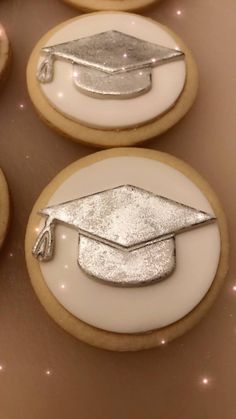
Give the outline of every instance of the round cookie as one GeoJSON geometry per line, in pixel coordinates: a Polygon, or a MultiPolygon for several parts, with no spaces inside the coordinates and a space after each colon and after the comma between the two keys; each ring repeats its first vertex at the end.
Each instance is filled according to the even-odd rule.
{"type": "Polygon", "coordinates": [[[0,248],[2,247],[7,231],[9,223],[10,206],[9,199],[9,193],[7,183],[3,173],[1,169],[0,170],[0,248]]]}
{"type": "Polygon", "coordinates": [[[33,286],[41,302],[51,317],[63,328],[76,337],[94,346],[117,351],[132,351],[154,347],[168,342],[181,335],[195,325],[211,306],[222,284],[228,268],[228,236],[226,219],[218,199],[207,183],[190,166],[170,155],[151,150],[128,148],[121,148],[96,153],[73,163],[56,176],[41,194],[32,211],[27,228],[25,248],[27,266],[33,286]]]}
{"type": "Polygon", "coordinates": [[[4,81],[7,76],[9,64],[10,62],[10,47],[8,39],[5,31],[2,25],[0,23],[0,84],[4,81]]]}
{"type": "Polygon", "coordinates": [[[193,104],[197,92],[198,78],[196,66],[190,50],[184,44],[169,28],[142,16],[118,12],[102,12],[81,16],[65,22],[53,29],[42,38],[32,52],[27,69],[27,80],[30,97],[40,116],[45,122],[72,140],[100,147],[113,147],[134,145],[157,136],[169,129],[183,117],[193,104]]]}
{"type": "Polygon", "coordinates": [[[63,0],[64,2],[81,10],[85,11],[108,10],[112,10],[117,11],[121,10],[125,11],[140,10],[152,5],[161,0],[63,0]]]}

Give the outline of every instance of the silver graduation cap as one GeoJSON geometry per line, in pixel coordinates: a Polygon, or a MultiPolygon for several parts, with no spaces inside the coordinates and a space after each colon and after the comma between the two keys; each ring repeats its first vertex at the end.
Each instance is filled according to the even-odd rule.
{"type": "Polygon", "coordinates": [[[183,51],[168,48],[136,38],[118,31],[111,30],[105,32],[57,45],[43,48],[41,51],[46,57],[40,66],[36,76],[41,83],[49,83],[53,80],[54,74],[54,61],[58,59],[67,61],[73,64],[73,79],[76,86],[85,94],[100,97],[109,97],[124,98],[133,97],[147,92],[151,87],[151,72],[153,67],[184,57],[183,51]]]}
{"type": "Polygon", "coordinates": [[[43,209],[39,213],[47,217],[44,227],[39,235],[33,248],[33,255],[40,261],[49,261],[54,255],[54,230],[56,222],[63,223],[77,230],[79,235],[78,265],[90,276],[110,284],[124,286],[135,286],[144,285],[161,280],[169,276],[175,270],[176,262],[175,235],[213,220],[216,217],[164,197],[159,196],[134,186],[125,185],[43,209]]]}

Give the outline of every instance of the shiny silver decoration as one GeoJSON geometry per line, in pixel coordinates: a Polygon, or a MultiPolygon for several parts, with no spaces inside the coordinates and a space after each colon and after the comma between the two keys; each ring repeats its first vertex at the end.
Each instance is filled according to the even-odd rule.
{"type": "Polygon", "coordinates": [[[55,220],[54,220],[49,217],[48,217],[45,223],[44,229],[42,231],[39,235],[37,239],[36,243],[33,249],[33,253],[36,258],[40,261],[48,261],[52,259],[54,251],[55,239],[54,228],[55,230],[55,220]]]}
{"type": "Polygon", "coordinates": [[[89,238],[81,234],[80,238],[78,262],[80,266],[89,276],[117,286],[134,286],[147,285],[170,276],[174,270],[176,265],[175,250],[175,242],[174,238],[150,243],[131,251],[126,251],[123,249],[115,248],[111,246],[89,238]]]}
{"type": "Polygon", "coordinates": [[[59,59],[69,62],[73,64],[73,79],[77,87],[86,94],[98,97],[109,97],[120,98],[133,97],[145,93],[150,89],[152,84],[151,75],[151,69],[159,65],[184,57],[183,51],[168,48],[136,38],[118,31],[111,30],[102,33],[57,45],[43,48],[41,51],[46,57],[38,69],[37,76],[38,80],[42,83],[48,83],[52,82],[54,75],[54,68],[55,60],[59,59]]]}
{"type": "Polygon", "coordinates": [[[78,264],[89,276],[107,283],[120,286],[138,286],[145,285],[162,280],[170,275],[175,270],[176,262],[175,235],[197,226],[215,220],[214,216],[166,198],[159,196],[140,188],[128,185],[124,185],[44,209],[39,212],[47,218],[45,225],[38,237],[33,249],[34,256],[41,261],[48,261],[53,257],[54,245],[54,230],[56,222],[63,223],[77,230],[79,235],[79,241],[78,264]]]}
{"type": "Polygon", "coordinates": [[[74,82],[78,89],[90,96],[97,97],[122,99],[135,97],[145,93],[150,89],[151,73],[151,69],[146,68],[141,71],[137,70],[123,73],[113,74],[108,74],[94,69],[90,69],[80,66],[74,66],[74,72],[73,74],[74,82]]]}

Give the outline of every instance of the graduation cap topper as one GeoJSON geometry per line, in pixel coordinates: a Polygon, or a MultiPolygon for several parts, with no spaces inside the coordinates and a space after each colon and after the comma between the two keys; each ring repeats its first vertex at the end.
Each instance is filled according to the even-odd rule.
{"type": "Polygon", "coordinates": [[[55,236],[55,226],[57,222],[65,224],[77,230],[79,235],[79,246],[77,261],[82,270],[92,277],[110,284],[130,287],[144,285],[164,279],[172,274],[176,266],[175,236],[185,231],[214,220],[214,216],[166,198],[156,195],[138,187],[128,185],[124,185],[44,209],[39,212],[47,218],[44,226],[37,239],[32,251],[34,256],[41,262],[51,260],[54,254],[55,236]]]}
{"type": "Polygon", "coordinates": [[[73,80],[76,86],[85,94],[104,98],[106,97],[121,98],[135,97],[146,92],[150,89],[152,84],[151,77],[152,68],[165,63],[171,61],[184,57],[184,53],[178,50],[165,47],[136,38],[118,31],[111,30],[87,37],[82,38],[54,46],[44,47],[41,51],[46,57],[40,66],[36,76],[41,83],[48,83],[52,82],[54,75],[54,68],[55,60],[63,60],[72,63],[73,67],[73,80]]]}

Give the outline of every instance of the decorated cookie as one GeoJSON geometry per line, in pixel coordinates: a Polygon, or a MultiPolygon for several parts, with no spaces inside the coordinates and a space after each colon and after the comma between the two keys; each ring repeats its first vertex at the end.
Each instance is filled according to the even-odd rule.
{"type": "Polygon", "coordinates": [[[180,120],[190,108],[196,95],[197,87],[197,70],[190,51],[176,35],[163,25],[138,15],[118,12],[101,12],[74,18],[56,27],[43,37],[36,46],[29,61],[27,72],[28,89],[32,100],[40,116],[50,125],[72,139],[96,146],[110,147],[132,145],[161,134],[180,120]]]}
{"type": "Polygon", "coordinates": [[[2,25],[0,23],[0,84],[4,81],[7,75],[10,59],[10,48],[8,39],[5,31],[2,25]]]}
{"type": "Polygon", "coordinates": [[[225,217],[218,200],[208,185],[193,169],[181,161],[167,154],[145,149],[120,148],[97,153],[76,162],[65,169],[46,187],[33,208],[28,225],[26,237],[26,260],[33,287],[46,310],[59,325],[78,338],[94,346],[120,351],[137,350],[153,347],[166,343],[190,329],[206,312],[214,300],[226,274],[228,263],[228,237],[225,217]]]}
{"type": "Polygon", "coordinates": [[[6,235],[9,222],[9,212],[10,214],[9,206],[10,208],[9,201],[9,193],[7,183],[3,173],[1,169],[0,170],[0,248],[1,248],[6,235]]]}
{"type": "Polygon", "coordinates": [[[161,0],[63,0],[64,2],[81,10],[87,11],[92,10],[110,10],[117,11],[122,10],[124,11],[139,10],[152,5],[161,0]]]}

